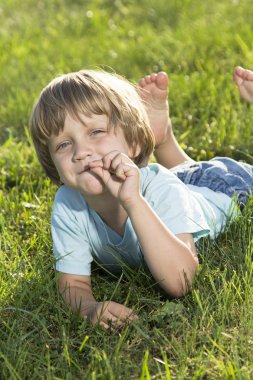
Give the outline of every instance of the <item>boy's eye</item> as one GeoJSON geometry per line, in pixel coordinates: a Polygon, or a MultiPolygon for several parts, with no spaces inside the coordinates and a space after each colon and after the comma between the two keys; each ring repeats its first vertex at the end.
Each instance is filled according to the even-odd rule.
{"type": "Polygon", "coordinates": [[[71,143],[70,141],[65,141],[67,142],[64,142],[58,145],[57,146],[56,150],[59,151],[57,150],[62,150],[68,147],[71,143]]]}
{"type": "Polygon", "coordinates": [[[105,133],[105,130],[101,129],[95,129],[97,130],[92,130],[91,133],[91,135],[97,135],[103,133],[105,133]]]}

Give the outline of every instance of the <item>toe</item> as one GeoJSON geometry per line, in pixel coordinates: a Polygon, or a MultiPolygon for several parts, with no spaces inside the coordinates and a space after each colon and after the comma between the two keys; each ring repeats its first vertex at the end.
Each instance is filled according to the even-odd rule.
{"type": "Polygon", "coordinates": [[[157,75],[156,80],[157,86],[162,90],[167,90],[169,81],[167,74],[168,73],[163,72],[159,72],[157,75]]]}

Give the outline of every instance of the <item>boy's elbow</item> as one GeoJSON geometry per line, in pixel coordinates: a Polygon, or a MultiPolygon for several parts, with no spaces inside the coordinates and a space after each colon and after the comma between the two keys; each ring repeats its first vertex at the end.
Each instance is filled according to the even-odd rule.
{"type": "Polygon", "coordinates": [[[199,266],[199,262],[197,256],[194,256],[191,261],[188,265],[187,267],[179,268],[178,273],[177,279],[174,283],[173,286],[170,286],[167,292],[172,298],[179,298],[184,296],[190,291],[191,291],[194,278],[196,273],[197,273],[199,266]]]}
{"type": "Polygon", "coordinates": [[[198,259],[196,255],[194,255],[188,267],[183,269],[183,273],[181,275],[182,283],[181,290],[179,293],[178,297],[181,297],[187,294],[192,288],[193,281],[197,272],[199,268],[199,263],[198,259]]]}

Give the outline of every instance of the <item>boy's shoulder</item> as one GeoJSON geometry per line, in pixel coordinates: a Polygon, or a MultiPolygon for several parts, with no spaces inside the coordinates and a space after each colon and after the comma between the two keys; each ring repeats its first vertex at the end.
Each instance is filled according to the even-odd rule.
{"type": "Polygon", "coordinates": [[[55,195],[55,199],[61,198],[66,196],[68,197],[77,196],[78,192],[63,184],[57,190],[55,195]]]}
{"type": "Polygon", "coordinates": [[[152,163],[147,166],[141,169],[141,190],[142,194],[146,199],[152,203],[161,202],[162,198],[175,202],[187,196],[189,197],[191,196],[191,192],[183,182],[173,173],[159,164],[152,163]]]}
{"type": "Polygon", "coordinates": [[[142,173],[146,173],[146,175],[157,176],[157,175],[161,175],[167,177],[173,178],[177,178],[173,172],[165,167],[158,163],[149,163],[148,165],[140,169],[142,173]]]}
{"type": "Polygon", "coordinates": [[[84,197],[78,192],[64,185],[62,185],[57,191],[55,195],[53,207],[53,212],[56,213],[63,212],[63,210],[67,211],[68,209],[72,213],[78,212],[82,210],[83,211],[88,208],[87,204],[85,201],[84,197]]]}
{"type": "Polygon", "coordinates": [[[185,185],[178,178],[175,174],[168,169],[159,164],[155,163],[151,163],[145,167],[141,168],[141,177],[142,185],[154,183],[155,187],[156,186],[163,183],[170,184],[174,184],[180,187],[180,186],[185,187],[185,185]]]}

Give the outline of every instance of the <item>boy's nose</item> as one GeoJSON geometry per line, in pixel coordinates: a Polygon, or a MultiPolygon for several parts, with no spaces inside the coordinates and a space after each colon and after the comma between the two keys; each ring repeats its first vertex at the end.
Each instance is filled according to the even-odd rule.
{"type": "Polygon", "coordinates": [[[77,145],[76,143],[76,145],[73,156],[73,160],[76,161],[85,159],[87,157],[92,155],[92,151],[91,147],[84,143],[80,141],[77,145]]]}

